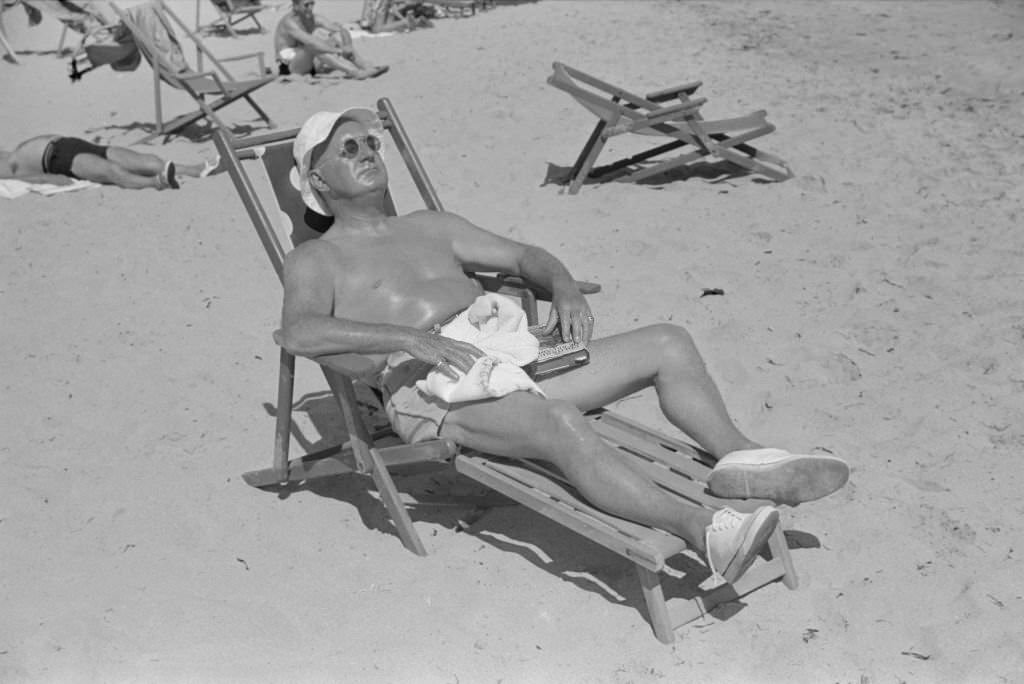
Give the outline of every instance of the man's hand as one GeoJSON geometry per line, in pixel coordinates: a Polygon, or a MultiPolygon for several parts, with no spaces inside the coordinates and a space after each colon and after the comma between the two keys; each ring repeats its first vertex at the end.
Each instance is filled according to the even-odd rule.
{"type": "Polygon", "coordinates": [[[467,374],[478,358],[486,356],[481,350],[471,344],[454,340],[435,333],[422,332],[415,336],[407,351],[414,357],[432,365],[439,371],[457,380],[452,368],[467,374]]]}
{"type": "Polygon", "coordinates": [[[559,325],[563,342],[589,343],[593,333],[594,323],[594,317],[585,298],[578,290],[574,289],[568,292],[561,292],[553,295],[549,318],[544,329],[545,333],[551,333],[557,324],[559,325]]]}

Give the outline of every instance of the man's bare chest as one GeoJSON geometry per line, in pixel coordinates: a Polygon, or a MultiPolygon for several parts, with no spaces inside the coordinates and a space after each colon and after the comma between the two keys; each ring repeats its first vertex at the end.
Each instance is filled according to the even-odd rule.
{"type": "Polygon", "coordinates": [[[376,292],[391,294],[415,295],[416,288],[438,280],[465,278],[450,245],[446,241],[424,237],[404,235],[386,237],[354,243],[345,251],[343,267],[338,269],[338,284],[340,289],[350,295],[355,291],[371,295],[376,292]]]}

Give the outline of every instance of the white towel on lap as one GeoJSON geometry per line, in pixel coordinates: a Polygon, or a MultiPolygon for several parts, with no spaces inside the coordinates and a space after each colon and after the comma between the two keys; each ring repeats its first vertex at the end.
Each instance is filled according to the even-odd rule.
{"type": "Polygon", "coordinates": [[[529,330],[525,312],[517,303],[500,295],[489,293],[477,298],[472,305],[440,329],[440,335],[472,344],[486,354],[477,361],[467,374],[452,368],[458,379],[434,369],[416,385],[422,391],[450,403],[455,403],[503,396],[514,391],[525,390],[544,396],[543,392],[521,367],[537,359],[539,341],[529,330]]]}

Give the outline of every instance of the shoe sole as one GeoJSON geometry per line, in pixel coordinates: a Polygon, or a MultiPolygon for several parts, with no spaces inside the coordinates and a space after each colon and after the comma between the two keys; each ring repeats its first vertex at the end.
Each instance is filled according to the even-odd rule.
{"type": "Polygon", "coordinates": [[[753,516],[735,553],[728,563],[722,575],[726,582],[733,584],[747,571],[757,558],[761,549],[774,531],[779,521],[779,514],[777,510],[765,508],[754,511],[753,516]]]}
{"type": "Polygon", "coordinates": [[[822,456],[793,455],[782,460],[767,464],[720,464],[713,469],[708,480],[709,489],[714,495],[724,498],[749,499],[767,499],[779,504],[795,505],[822,498],[842,488],[849,480],[849,466],[839,458],[822,456]]]}

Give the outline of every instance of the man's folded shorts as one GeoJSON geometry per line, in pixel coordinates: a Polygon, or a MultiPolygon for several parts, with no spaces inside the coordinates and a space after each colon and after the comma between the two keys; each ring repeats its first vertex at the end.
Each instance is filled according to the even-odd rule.
{"type": "Polygon", "coordinates": [[[418,360],[404,352],[395,352],[388,357],[388,361],[379,378],[379,386],[383,394],[385,412],[394,431],[405,442],[411,444],[426,440],[437,439],[444,420],[450,408],[449,404],[420,390],[415,384],[426,377],[433,367],[428,363],[418,360]]]}

